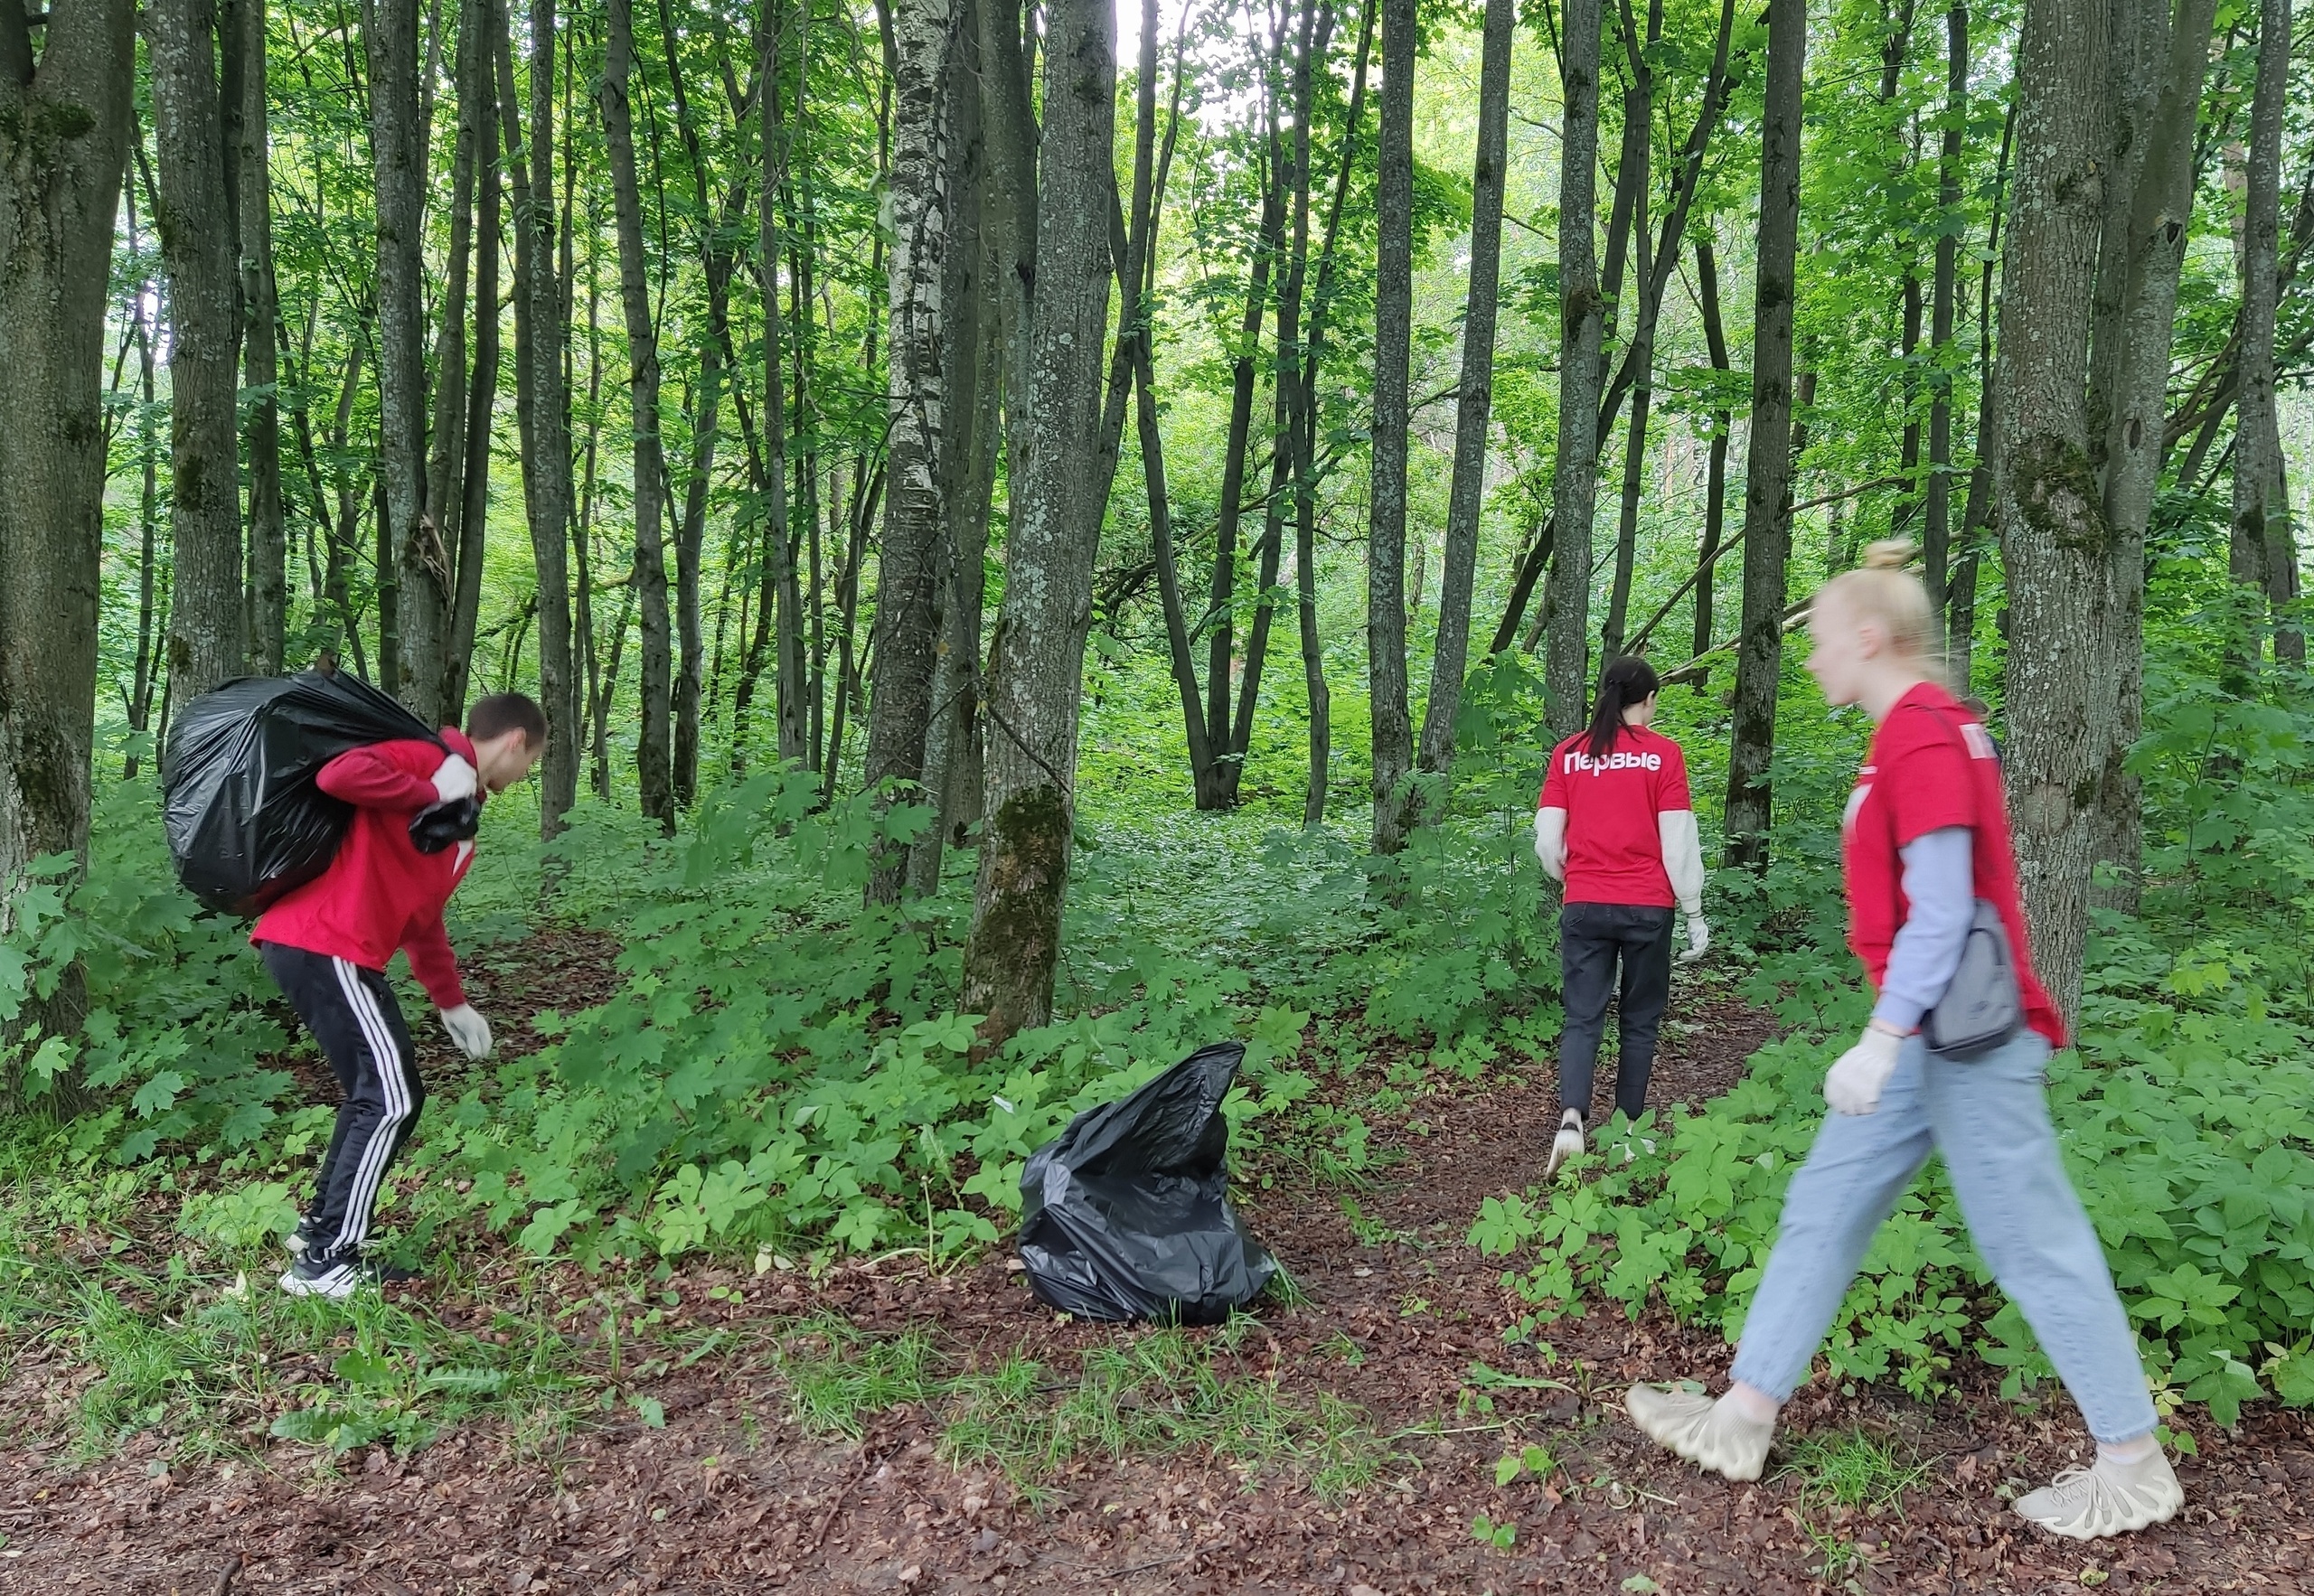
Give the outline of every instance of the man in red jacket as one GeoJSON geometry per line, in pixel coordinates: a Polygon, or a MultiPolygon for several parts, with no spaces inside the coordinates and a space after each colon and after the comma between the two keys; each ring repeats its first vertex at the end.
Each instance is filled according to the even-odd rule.
{"type": "Polygon", "coordinates": [[[251,933],[270,973],[327,1056],[344,1094],[313,1200],[289,1241],[296,1260],[279,1283],[291,1295],[345,1298],[361,1283],[406,1278],[408,1272],[362,1256],[384,1174],[412,1128],[424,1099],[409,1032],[383,972],[397,948],[402,950],[455,1044],[472,1059],[486,1058],[493,1046],[489,1025],[466,1000],[443,921],[444,907],[471,863],[474,843],[461,840],[441,852],[421,853],[409,834],[412,818],[433,804],[497,793],[526,776],[544,751],[547,731],[542,711],[527,695],[503,692],[475,702],[465,733],[444,728],[440,741],[397,740],[355,749],[328,763],[317,776],[320,790],[353,806],[354,815],[329,869],[268,908],[251,933]]]}

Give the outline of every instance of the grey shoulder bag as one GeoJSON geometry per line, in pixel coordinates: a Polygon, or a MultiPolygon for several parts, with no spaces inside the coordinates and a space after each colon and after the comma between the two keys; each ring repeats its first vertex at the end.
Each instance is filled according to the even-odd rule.
{"type": "MultiPolygon", "coordinates": [[[[2007,928],[1996,906],[1979,897],[1964,942],[1961,961],[1942,998],[1922,1017],[1921,1034],[1928,1051],[1955,1062],[1974,1060],[2012,1040],[2024,1027],[2021,994],[2007,928]]],[[[1930,710],[1957,741],[1960,736],[1942,713],[1930,710]]]]}
{"type": "Polygon", "coordinates": [[[2007,930],[1997,907],[1987,899],[1978,898],[1958,968],[1942,998],[1922,1017],[1923,1042],[1933,1054],[1955,1062],[1975,1060],[2013,1039],[2024,1027],[2021,997],[2007,930]]]}

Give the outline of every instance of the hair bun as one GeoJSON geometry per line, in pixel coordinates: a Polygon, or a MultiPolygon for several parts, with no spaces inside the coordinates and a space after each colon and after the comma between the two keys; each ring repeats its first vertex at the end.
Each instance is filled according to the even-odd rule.
{"type": "Polygon", "coordinates": [[[1861,568],[1869,570],[1900,570],[1911,562],[1917,551],[1914,544],[1907,540],[1894,539],[1873,541],[1864,550],[1861,568]]]}

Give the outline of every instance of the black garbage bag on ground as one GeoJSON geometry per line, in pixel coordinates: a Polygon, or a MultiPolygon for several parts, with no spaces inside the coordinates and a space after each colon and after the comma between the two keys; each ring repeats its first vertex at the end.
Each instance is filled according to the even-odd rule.
{"type": "Polygon", "coordinates": [[[1217,1323],[1259,1295],[1276,1272],[1275,1261],[1250,1236],[1228,1197],[1227,1122],[1218,1109],[1244,1057],[1244,1045],[1231,1041],[1204,1047],[1119,1102],[1086,1111],[1029,1159],[1021,1180],[1023,1214],[1018,1245],[1032,1291],[1048,1305],[1080,1317],[1105,1320],[1143,1319],[1195,1324],[1217,1323]]]}
{"type": "MultiPolygon", "coordinates": [[[[174,718],[162,761],[164,826],[180,881],[207,908],[251,916],[328,868],[352,816],[351,806],[319,791],[315,778],[329,761],[357,747],[405,738],[441,743],[437,734],[390,697],[343,671],[306,671],[287,678],[239,678],[185,705],[174,718]]],[[[428,807],[411,821],[411,834],[423,851],[436,852],[475,834],[480,804],[466,799],[428,807]]]]}

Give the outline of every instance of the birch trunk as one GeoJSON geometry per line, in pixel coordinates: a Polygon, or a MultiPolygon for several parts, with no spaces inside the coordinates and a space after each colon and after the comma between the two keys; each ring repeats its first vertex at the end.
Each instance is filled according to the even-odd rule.
{"type": "MultiPolygon", "coordinates": [[[[874,625],[879,659],[872,679],[863,776],[880,812],[916,798],[923,780],[942,618],[943,468],[949,394],[943,382],[946,256],[952,245],[946,142],[949,104],[961,77],[954,60],[963,9],[952,0],[897,0],[891,13],[894,49],[892,157],[888,202],[892,243],[887,275],[889,327],[886,485],[874,625]]],[[[906,883],[908,844],[880,836],[875,846],[866,901],[896,905],[906,883]]]]}
{"type": "Polygon", "coordinates": [[[1769,775],[1773,750],[1781,666],[1792,490],[1792,356],[1806,20],[1804,0],[1771,0],[1763,136],[1761,207],[1756,272],[1752,415],[1746,470],[1743,601],[1725,819],[1726,863],[1758,869],[1765,867],[1773,805],[1769,775]]]}

